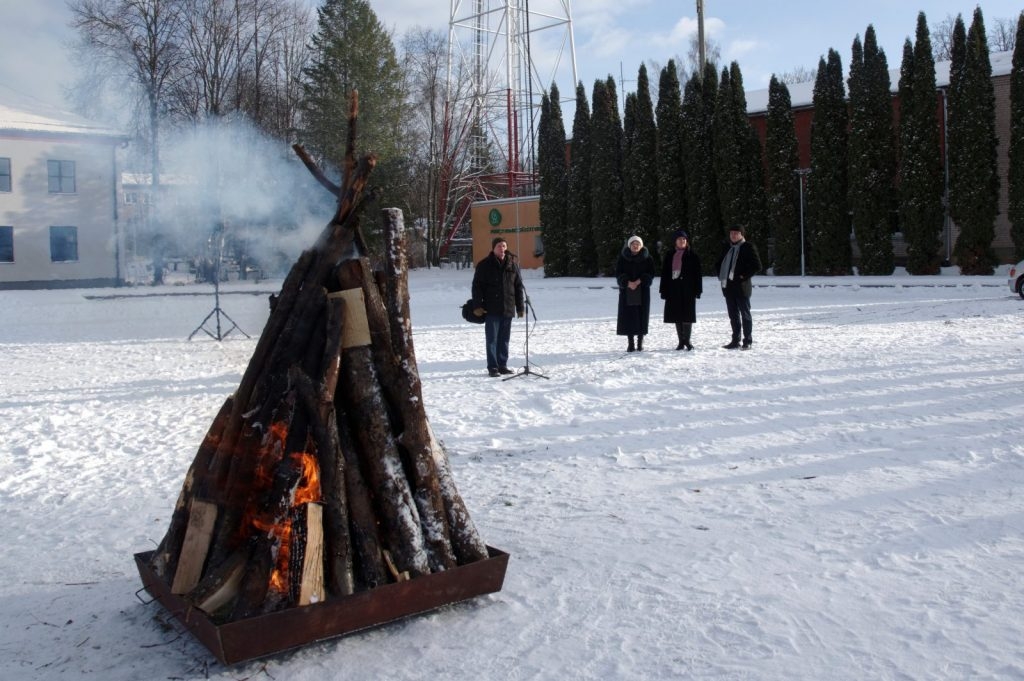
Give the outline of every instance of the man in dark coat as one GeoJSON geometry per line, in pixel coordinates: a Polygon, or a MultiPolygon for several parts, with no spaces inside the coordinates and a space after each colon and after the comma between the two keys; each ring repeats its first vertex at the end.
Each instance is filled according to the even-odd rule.
{"type": "Polygon", "coordinates": [[[732,331],[731,341],[722,347],[729,349],[740,349],[740,335],[742,330],[742,350],[750,349],[752,342],[752,320],[750,302],[752,291],[751,278],[761,270],[762,266],[756,248],[745,240],[742,225],[733,225],[729,230],[729,241],[715,267],[726,302],[732,331]]]}
{"type": "Polygon", "coordinates": [[[663,261],[659,287],[660,296],[665,301],[664,314],[664,322],[674,324],[677,332],[678,344],[676,350],[694,350],[691,341],[692,324],[696,322],[695,302],[702,294],[702,276],[700,259],[689,245],[689,238],[686,230],[678,230],[675,234],[675,248],[666,253],[663,261]]]}
{"type": "Polygon", "coordinates": [[[507,243],[504,238],[498,237],[493,240],[491,253],[476,265],[472,286],[472,297],[476,305],[473,313],[484,318],[488,375],[492,377],[515,373],[507,367],[512,320],[513,316],[523,317],[525,312],[525,299],[523,283],[515,254],[507,252],[507,243]]]}
{"type": "Polygon", "coordinates": [[[616,334],[628,336],[627,352],[643,350],[643,338],[648,332],[650,304],[650,289],[655,273],[654,261],[638,235],[630,236],[616,262],[616,277],[619,287],[619,295],[616,334]]]}

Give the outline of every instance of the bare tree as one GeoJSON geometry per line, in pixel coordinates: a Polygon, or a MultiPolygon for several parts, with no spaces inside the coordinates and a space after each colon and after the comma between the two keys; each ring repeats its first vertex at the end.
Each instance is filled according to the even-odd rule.
{"type": "Polygon", "coordinates": [[[182,7],[182,0],[73,0],[68,4],[73,16],[71,24],[78,32],[82,44],[88,53],[82,57],[96,59],[109,67],[111,75],[120,76],[124,82],[140,90],[146,106],[149,140],[150,164],[154,198],[159,184],[160,161],[159,144],[162,113],[182,63],[182,54],[179,42],[182,7]]]}
{"type": "Polygon", "coordinates": [[[193,120],[206,116],[219,116],[229,112],[237,99],[237,88],[244,58],[248,53],[253,40],[252,19],[254,9],[252,1],[224,0],[182,0],[185,10],[183,18],[183,50],[187,58],[186,69],[188,76],[179,81],[176,95],[182,114],[193,120]]]}
{"type": "Polygon", "coordinates": [[[427,252],[430,261],[436,264],[444,221],[439,214],[439,195],[443,132],[445,73],[447,54],[447,36],[440,31],[421,28],[414,28],[407,32],[402,41],[403,61],[411,107],[410,133],[414,141],[412,145],[415,184],[413,214],[424,219],[426,227],[427,252]]]}
{"type": "MultiPolygon", "coordinates": [[[[469,65],[456,59],[451,66],[451,77],[447,73],[448,63],[447,35],[439,31],[416,28],[407,32],[402,41],[403,63],[411,115],[408,124],[410,140],[408,145],[414,166],[414,183],[409,192],[409,204],[414,216],[425,221],[427,236],[427,257],[432,264],[437,264],[449,232],[455,224],[465,224],[463,211],[467,210],[471,199],[479,195],[485,178],[493,169],[490,162],[493,152],[483,141],[484,133],[477,125],[480,100],[474,96],[474,81],[469,65]]],[[[491,83],[485,83],[484,90],[488,90],[491,83]]]]}
{"type": "Polygon", "coordinates": [[[952,49],[953,32],[957,17],[951,14],[947,14],[945,18],[938,22],[932,23],[930,32],[934,58],[936,62],[947,61],[951,61],[952,49]]]}
{"type": "MultiPolygon", "coordinates": [[[[683,84],[694,74],[702,73],[702,67],[700,63],[700,41],[697,33],[693,33],[690,37],[686,63],[689,68],[689,73],[680,73],[680,80],[683,84]]],[[[705,58],[707,63],[714,64],[721,63],[721,46],[715,41],[705,36],[705,58]]],[[[682,60],[676,62],[682,64],[682,60]]]]}
{"type": "Polygon", "coordinates": [[[299,124],[300,106],[302,94],[301,78],[309,60],[308,39],[315,29],[315,20],[310,9],[300,0],[292,0],[287,6],[280,28],[271,41],[270,51],[273,55],[269,70],[261,71],[267,82],[268,90],[273,96],[272,120],[265,125],[276,136],[293,140],[299,124]]]}
{"type": "Polygon", "coordinates": [[[997,18],[992,22],[988,32],[988,41],[990,52],[1011,52],[1015,49],[1016,43],[1017,20],[1009,18],[997,18]]]}
{"type": "MultiPolygon", "coordinates": [[[[991,22],[987,32],[987,40],[990,52],[996,52],[1013,51],[1016,43],[1016,30],[1017,22],[1016,18],[995,18],[991,22]]],[[[951,47],[952,49],[953,31],[957,17],[948,13],[944,19],[931,25],[931,36],[934,58],[936,62],[943,61],[950,61],[952,57],[951,47]]]]}
{"type": "Polygon", "coordinates": [[[256,125],[278,139],[294,141],[299,122],[302,89],[301,85],[302,71],[307,65],[310,53],[307,42],[315,27],[313,12],[302,0],[288,0],[284,3],[273,0],[259,0],[272,6],[271,15],[264,15],[266,22],[260,21],[261,28],[253,40],[252,55],[247,61],[239,86],[241,93],[240,108],[248,113],[256,125]]]}
{"type": "Polygon", "coordinates": [[[788,85],[811,82],[815,82],[817,75],[817,70],[801,66],[797,66],[789,70],[778,75],[778,81],[788,85]]]}
{"type": "Polygon", "coordinates": [[[235,108],[247,111],[257,127],[265,128],[264,117],[264,104],[272,99],[273,93],[271,82],[266,78],[266,74],[273,71],[273,58],[277,54],[276,44],[281,34],[287,30],[295,15],[301,9],[290,3],[282,3],[275,0],[254,0],[251,7],[250,24],[247,29],[239,25],[239,33],[244,34],[248,31],[251,36],[249,53],[244,56],[236,77],[235,96],[235,108]]]}

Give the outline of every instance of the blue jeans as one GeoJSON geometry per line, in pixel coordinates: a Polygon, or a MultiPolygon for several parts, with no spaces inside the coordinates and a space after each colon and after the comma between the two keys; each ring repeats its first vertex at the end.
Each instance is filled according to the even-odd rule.
{"type": "Polygon", "coordinates": [[[752,340],[752,320],[750,302],[750,298],[740,292],[735,292],[726,290],[725,296],[732,332],[732,342],[739,342],[741,330],[744,344],[750,344],[752,340]]]}
{"type": "Polygon", "coordinates": [[[485,330],[487,361],[488,371],[506,367],[509,354],[509,344],[511,332],[512,318],[501,315],[487,314],[484,321],[485,330]]]}

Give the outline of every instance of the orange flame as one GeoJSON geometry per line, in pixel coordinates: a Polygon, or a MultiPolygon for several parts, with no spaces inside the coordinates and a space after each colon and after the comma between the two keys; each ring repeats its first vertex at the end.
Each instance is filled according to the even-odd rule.
{"type": "MultiPolygon", "coordinates": [[[[315,456],[304,451],[290,454],[290,458],[301,473],[293,492],[288,514],[276,521],[268,521],[258,518],[253,519],[253,524],[259,529],[268,533],[274,538],[277,549],[275,565],[270,577],[269,589],[283,594],[288,591],[289,579],[289,566],[292,528],[291,511],[303,504],[320,501],[322,497],[319,467],[315,456]]],[[[276,434],[273,428],[272,435],[276,434]]]]}

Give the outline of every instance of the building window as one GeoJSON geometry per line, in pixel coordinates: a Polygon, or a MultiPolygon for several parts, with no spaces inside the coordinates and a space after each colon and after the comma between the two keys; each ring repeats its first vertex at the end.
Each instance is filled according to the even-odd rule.
{"type": "Polygon", "coordinates": [[[13,226],[0,226],[0,262],[14,262],[13,235],[13,226]]]}
{"type": "Polygon", "coordinates": [[[48,172],[48,191],[51,193],[75,193],[75,161],[65,161],[47,160],[48,172]]]}
{"type": "Polygon", "coordinates": [[[77,227],[71,226],[50,226],[50,240],[51,262],[73,262],[78,261],[78,250],[77,227]]]}
{"type": "Polygon", "coordinates": [[[12,187],[11,166],[10,158],[0,158],[0,192],[10,192],[12,187]]]}
{"type": "Polygon", "coordinates": [[[124,203],[127,205],[132,205],[138,203],[138,196],[137,192],[130,191],[124,193],[124,203]]]}

